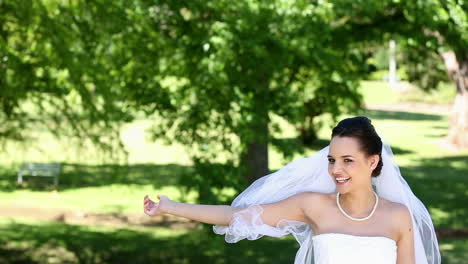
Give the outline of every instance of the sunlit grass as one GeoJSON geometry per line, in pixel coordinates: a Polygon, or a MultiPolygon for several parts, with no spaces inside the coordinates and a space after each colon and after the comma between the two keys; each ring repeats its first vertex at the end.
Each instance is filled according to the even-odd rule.
{"type": "MultiPolygon", "coordinates": [[[[158,193],[162,193],[176,200],[180,200],[182,196],[180,189],[174,186],[168,186],[157,188],[150,185],[112,184],[107,186],[93,187],[88,187],[59,191],[50,191],[32,192],[28,190],[20,190],[10,193],[0,192],[0,204],[23,207],[62,209],[86,212],[119,213],[141,212],[143,196],[148,194],[153,197],[158,193]]],[[[194,201],[193,197],[189,201],[194,201]]]]}
{"type": "Polygon", "coordinates": [[[441,83],[438,88],[430,91],[425,91],[415,86],[408,83],[402,83],[403,89],[392,89],[387,82],[372,80],[367,81],[362,81],[360,89],[361,93],[364,95],[366,104],[388,104],[404,102],[420,102],[436,104],[452,104],[456,94],[456,89],[452,83],[441,83]]]}
{"type": "Polygon", "coordinates": [[[403,101],[421,102],[439,104],[453,104],[456,93],[456,89],[453,83],[440,83],[437,89],[426,92],[418,88],[413,86],[409,89],[400,95],[400,100],[403,101]]]}
{"type": "Polygon", "coordinates": [[[390,103],[397,103],[399,100],[399,93],[396,89],[391,89],[386,82],[380,81],[362,81],[360,91],[364,96],[366,105],[367,104],[390,103]]]}

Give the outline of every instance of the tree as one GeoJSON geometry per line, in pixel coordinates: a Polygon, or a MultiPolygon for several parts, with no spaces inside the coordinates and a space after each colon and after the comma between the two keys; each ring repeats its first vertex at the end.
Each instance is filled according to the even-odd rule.
{"type": "MultiPolygon", "coordinates": [[[[411,26],[414,32],[414,37],[408,40],[408,45],[418,52],[421,46],[426,49],[422,54],[429,54],[434,57],[434,55],[443,60],[448,74],[453,83],[457,91],[450,120],[450,126],[448,134],[448,138],[450,142],[461,148],[468,148],[468,36],[468,3],[461,1],[441,1],[412,2],[408,1],[403,3],[402,8],[406,9],[406,19],[411,26]]],[[[426,74],[418,74],[416,79],[420,79],[426,74]]]]}
{"type": "MultiPolygon", "coordinates": [[[[235,175],[244,174],[250,182],[268,173],[268,144],[274,140],[272,134],[281,129],[270,120],[272,115],[283,117],[299,128],[304,141],[310,142],[319,124],[315,117],[328,113],[335,119],[340,113],[359,108],[361,101],[357,91],[359,75],[365,71],[365,57],[357,47],[333,40],[342,33],[334,31],[332,6],[299,1],[293,2],[271,1],[262,2],[192,1],[188,3],[180,1],[100,1],[90,3],[83,1],[4,1],[0,2],[1,42],[1,92],[2,116],[8,124],[19,124],[10,131],[19,139],[24,135],[22,127],[48,120],[48,127],[58,135],[69,133],[99,142],[104,131],[115,131],[119,124],[130,120],[143,111],[147,117],[156,117],[152,135],[187,145],[198,169],[203,170],[209,162],[218,161],[224,164],[217,173],[226,173],[223,169],[231,166],[244,167],[235,175]],[[24,102],[34,102],[35,112],[24,108],[24,102]]],[[[221,181],[218,175],[212,177],[213,186],[220,186],[229,181],[221,181]]]]}
{"type": "MultiPolygon", "coordinates": [[[[154,18],[152,27],[156,30],[162,43],[158,57],[159,73],[155,76],[160,85],[156,90],[165,90],[165,106],[157,108],[158,102],[145,100],[141,93],[148,92],[147,87],[135,85],[134,94],[135,102],[149,113],[156,113],[164,120],[153,129],[155,137],[165,136],[198,149],[193,153],[199,162],[216,160],[221,152],[227,152],[229,160],[236,165],[245,164],[248,181],[252,181],[268,173],[268,143],[272,141],[271,130],[271,115],[279,115],[300,128],[305,142],[314,136],[311,132],[316,131],[314,118],[328,112],[334,117],[345,111],[359,108],[361,101],[357,90],[359,77],[365,70],[365,56],[356,47],[335,40],[340,37],[341,32],[335,32],[333,23],[334,17],[332,7],[325,5],[312,5],[307,1],[251,1],[229,2],[221,1],[201,1],[154,1],[147,3],[150,16],[154,18]]],[[[129,75],[127,83],[134,83],[137,77],[129,75]]]]}
{"type": "Polygon", "coordinates": [[[383,43],[393,38],[398,39],[406,52],[406,62],[410,81],[415,82],[424,90],[435,89],[440,81],[445,81],[447,77],[441,76],[442,70],[441,65],[445,64],[445,70],[456,87],[457,93],[453,107],[448,138],[451,142],[461,148],[468,147],[468,31],[468,5],[465,1],[448,0],[413,1],[409,0],[366,1],[365,5],[362,1],[338,0],[333,2],[336,6],[335,11],[339,21],[342,21],[341,29],[349,32],[348,37],[345,41],[375,43],[383,43]]]}
{"type": "MultiPolygon", "coordinates": [[[[0,129],[0,140],[26,140],[30,135],[30,128],[40,127],[48,130],[58,136],[73,136],[79,138],[82,144],[89,141],[112,153],[121,148],[118,144],[118,128],[121,123],[131,118],[123,105],[115,98],[123,96],[115,88],[115,82],[109,76],[109,70],[113,64],[108,61],[106,54],[109,33],[100,35],[93,26],[99,23],[101,32],[109,31],[102,29],[109,25],[95,20],[91,16],[86,3],[77,2],[68,6],[60,1],[24,1],[0,1],[0,119],[4,125],[0,129]]],[[[106,9],[98,9],[106,4],[96,2],[95,8],[101,11],[100,15],[116,21],[120,14],[112,13],[111,5],[107,5],[106,9]]]]}
{"type": "MultiPolygon", "coordinates": [[[[53,121],[49,125],[56,134],[71,133],[105,143],[100,136],[107,130],[115,135],[119,125],[141,115],[154,119],[153,136],[186,145],[192,155],[197,173],[188,183],[205,189],[202,193],[212,195],[211,187],[223,188],[229,182],[235,188],[241,184],[240,175],[245,175],[248,182],[268,173],[268,144],[276,142],[275,135],[281,128],[272,117],[282,117],[295,126],[303,142],[311,144],[321,123],[317,118],[328,114],[334,120],[342,113],[356,110],[362,105],[357,83],[368,73],[366,46],[373,43],[381,43],[396,35],[406,40],[408,49],[416,51],[415,62],[422,63],[421,54],[431,52],[441,54],[450,48],[454,52],[458,67],[452,75],[458,81],[462,108],[466,109],[466,22],[466,4],[449,1],[365,1],[337,0],[332,2],[288,1],[167,1],[162,0],[70,2],[58,1],[0,1],[0,59],[0,118],[8,124],[0,132],[0,136],[21,138],[23,128],[32,122],[39,123],[46,117],[53,121]],[[24,106],[24,102],[33,102],[41,116],[35,116],[24,106]],[[217,169],[205,169],[212,162],[219,162],[217,169]],[[60,126],[65,121],[70,126],[60,126]]],[[[453,139],[466,134],[466,118],[453,118],[464,121],[455,130],[453,139]]],[[[416,70],[414,76],[420,79],[423,74],[416,70]]]]}

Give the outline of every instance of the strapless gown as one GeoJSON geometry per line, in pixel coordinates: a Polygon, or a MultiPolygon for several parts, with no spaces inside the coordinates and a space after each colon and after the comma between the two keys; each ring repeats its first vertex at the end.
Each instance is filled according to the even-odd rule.
{"type": "Polygon", "coordinates": [[[314,264],[395,264],[397,260],[397,249],[396,242],[389,238],[381,236],[359,236],[335,233],[329,233],[327,234],[321,234],[313,236],[313,242],[314,264]]]}

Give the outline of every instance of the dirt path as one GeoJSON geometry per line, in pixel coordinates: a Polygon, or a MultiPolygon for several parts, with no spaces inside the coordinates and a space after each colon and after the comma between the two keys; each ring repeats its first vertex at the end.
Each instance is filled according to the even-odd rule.
{"type": "Polygon", "coordinates": [[[167,215],[151,218],[142,213],[128,213],[124,214],[112,213],[90,213],[78,211],[74,211],[61,209],[43,208],[19,206],[0,204],[0,217],[10,218],[11,217],[27,218],[39,220],[53,221],[70,224],[87,225],[99,225],[117,227],[140,226],[162,226],[174,228],[192,228],[196,226],[196,222],[185,220],[187,219],[167,215]]]}

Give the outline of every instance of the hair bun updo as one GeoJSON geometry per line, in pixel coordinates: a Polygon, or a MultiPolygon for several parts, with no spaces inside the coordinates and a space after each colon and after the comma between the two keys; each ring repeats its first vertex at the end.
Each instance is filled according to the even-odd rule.
{"type": "Polygon", "coordinates": [[[359,117],[346,118],[339,122],[336,127],[333,128],[331,138],[336,136],[343,137],[352,137],[357,139],[361,147],[361,150],[368,156],[375,155],[379,155],[379,161],[376,167],[372,172],[372,177],[376,177],[380,175],[383,165],[381,154],[382,150],[382,141],[372,124],[370,119],[364,116],[357,116],[359,117]]]}

